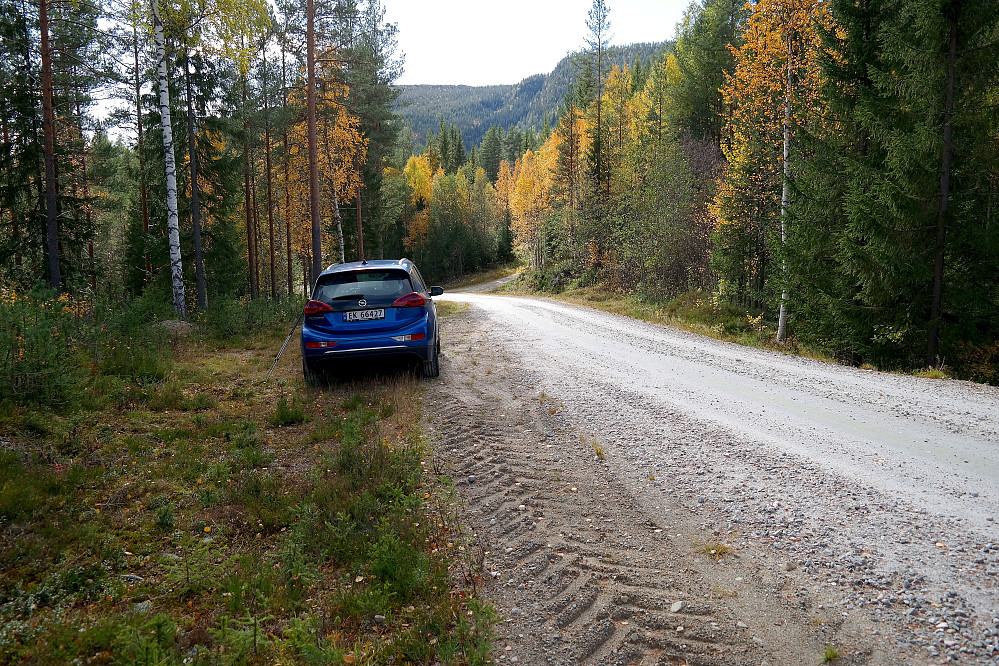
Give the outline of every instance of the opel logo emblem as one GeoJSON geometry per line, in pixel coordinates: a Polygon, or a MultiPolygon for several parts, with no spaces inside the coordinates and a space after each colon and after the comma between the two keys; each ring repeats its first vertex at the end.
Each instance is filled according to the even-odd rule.
{"type": "Polygon", "coordinates": [[[361,307],[362,307],[366,306],[367,302],[366,300],[362,298],[358,301],[358,305],[361,307]]]}

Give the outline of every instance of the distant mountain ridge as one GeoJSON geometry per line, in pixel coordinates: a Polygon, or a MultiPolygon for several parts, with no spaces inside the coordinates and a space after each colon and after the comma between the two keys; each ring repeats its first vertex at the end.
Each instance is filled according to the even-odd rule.
{"type": "MultiPolygon", "coordinates": [[[[425,141],[428,131],[438,132],[442,114],[446,123],[452,123],[461,131],[466,148],[479,144],[485,132],[494,124],[506,128],[516,125],[523,129],[531,127],[541,129],[546,114],[553,118],[555,111],[564,98],[579,69],[573,62],[578,53],[564,57],[549,74],[532,75],[513,85],[474,86],[456,85],[405,85],[397,87],[401,92],[396,111],[403,117],[410,120],[418,141],[425,141]]],[[[608,65],[631,66],[638,58],[644,63],[668,48],[669,42],[636,44],[608,49],[608,65]]]]}

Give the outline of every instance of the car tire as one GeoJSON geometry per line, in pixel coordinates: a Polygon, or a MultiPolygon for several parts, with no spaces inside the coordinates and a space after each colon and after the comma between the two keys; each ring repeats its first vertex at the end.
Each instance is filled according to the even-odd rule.
{"type": "Polygon", "coordinates": [[[318,382],[318,374],[303,356],[302,363],[303,375],[306,385],[310,386],[316,386],[318,382]]]}
{"type": "Polygon", "coordinates": [[[424,361],[424,368],[423,373],[425,378],[433,378],[438,377],[440,373],[439,358],[439,340],[435,345],[433,351],[429,360],[424,361]]]}

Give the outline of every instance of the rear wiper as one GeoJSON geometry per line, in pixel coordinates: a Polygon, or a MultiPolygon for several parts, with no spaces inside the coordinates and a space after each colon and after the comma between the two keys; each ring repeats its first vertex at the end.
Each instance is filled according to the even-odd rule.
{"type": "Polygon", "coordinates": [[[361,294],[351,294],[349,295],[343,295],[331,298],[330,301],[343,300],[350,300],[363,299],[365,295],[361,294]]]}

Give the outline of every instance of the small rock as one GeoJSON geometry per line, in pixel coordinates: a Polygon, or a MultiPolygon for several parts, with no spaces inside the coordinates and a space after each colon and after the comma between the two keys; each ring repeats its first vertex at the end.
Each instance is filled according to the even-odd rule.
{"type": "Polygon", "coordinates": [[[685,629],[682,625],[676,627],[676,631],[679,633],[684,631],[685,629]]]}
{"type": "Polygon", "coordinates": [[[476,479],[476,476],[474,475],[469,475],[467,478],[467,482],[470,484],[474,483],[476,479]]]}
{"type": "Polygon", "coordinates": [[[670,612],[675,613],[679,613],[684,609],[685,605],[683,601],[677,601],[671,605],[670,612]]]}
{"type": "Polygon", "coordinates": [[[131,612],[135,614],[149,614],[152,610],[152,601],[146,600],[133,605],[131,612]]]}
{"type": "Polygon", "coordinates": [[[741,621],[737,622],[737,627],[744,629],[748,628],[748,625],[745,623],[741,621]]]}
{"type": "Polygon", "coordinates": [[[381,625],[385,624],[387,618],[383,615],[377,614],[375,615],[374,616],[374,620],[375,624],[381,625]]]}

